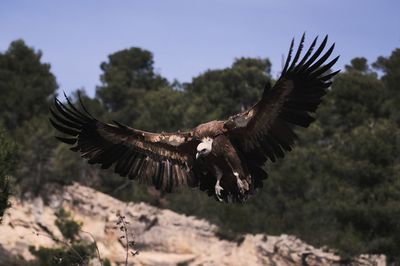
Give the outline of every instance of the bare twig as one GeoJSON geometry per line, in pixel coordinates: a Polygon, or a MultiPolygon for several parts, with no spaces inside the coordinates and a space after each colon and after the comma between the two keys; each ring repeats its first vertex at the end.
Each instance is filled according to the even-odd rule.
{"type": "Polygon", "coordinates": [[[98,257],[101,264],[102,266],[103,264],[103,259],[101,257],[97,244],[97,242],[94,237],[90,232],[85,231],[81,229],[80,230],[80,231],[87,234],[92,238],[94,245],[95,246],[98,257]]]}
{"type": "Polygon", "coordinates": [[[62,244],[71,250],[78,256],[82,263],[84,260],[83,258],[76,249],[74,249],[72,245],[66,241],[61,240],[54,237],[48,234],[41,233],[37,232],[32,232],[37,236],[43,236],[48,238],[56,242],[56,243],[60,243],[62,244]]]}

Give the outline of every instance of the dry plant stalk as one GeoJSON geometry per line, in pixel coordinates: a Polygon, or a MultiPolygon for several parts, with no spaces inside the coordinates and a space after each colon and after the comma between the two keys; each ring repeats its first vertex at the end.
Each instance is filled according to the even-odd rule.
{"type": "Polygon", "coordinates": [[[135,249],[135,242],[132,235],[131,234],[132,238],[130,240],[127,226],[129,222],[125,220],[125,216],[121,215],[119,211],[118,211],[116,215],[117,215],[118,220],[117,220],[115,229],[117,229],[124,234],[119,237],[121,241],[125,240],[126,253],[125,264],[127,266],[128,264],[128,259],[130,253],[133,257],[139,254],[139,251],[135,249]]]}

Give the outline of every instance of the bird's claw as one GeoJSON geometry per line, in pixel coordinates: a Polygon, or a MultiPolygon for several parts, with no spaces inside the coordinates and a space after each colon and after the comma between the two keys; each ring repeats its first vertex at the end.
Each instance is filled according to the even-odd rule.
{"type": "Polygon", "coordinates": [[[245,186],[241,179],[239,178],[237,178],[237,183],[239,191],[241,194],[244,194],[245,190],[245,186]]]}
{"type": "Polygon", "coordinates": [[[219,201],[223,201],[221,197],[221,191],[224,190],[218,183],[215,185],[215,192],[216,196],[219,201]]]}
{"type": "Polygon", "coordinates": [[[243,195],[245,191],[245,185],[241,179],[240,180],[239,173],[235,172],[233,173],[237,180],[237,184],[240,194],[242,194],[243,195]]]}

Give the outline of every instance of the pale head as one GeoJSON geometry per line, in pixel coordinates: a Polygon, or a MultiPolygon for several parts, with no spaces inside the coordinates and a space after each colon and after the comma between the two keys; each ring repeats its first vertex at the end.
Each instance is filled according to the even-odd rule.
{"type": "Polygon", "coordinates": [[[213,139],[208,137],[207,138],[203,138],[201,143],[197,146],[197,150],[196,159],[200,157],[203,157],[207,155],[211,152],[212,148],[213,139]]]}

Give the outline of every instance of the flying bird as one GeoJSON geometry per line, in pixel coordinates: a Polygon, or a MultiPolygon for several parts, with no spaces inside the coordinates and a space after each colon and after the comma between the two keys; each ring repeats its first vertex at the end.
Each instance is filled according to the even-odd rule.
{"type": "Polygon", "coordinates": [[[293,126],[307,127],[315,120],[309,113],[314,113],[331,84],[333,78],[339,71],[331,72],[331,67],[338,61],[339,56],[328,62],[334,48],[334,44],[324,52],[328,37],[326,36],[314,52],[318,37],[314,39],[307,51],[301,56],[305,37],[304,33],[292,60],[294,40],[292,40],[286,62],[279,78],[273,87],[267,85],[260,100],[248,110],[232,116],[225,120],[218,120],[207,122],[187,131],[170,133],[153,133],[133,128],[115,121],[111,123],[103,123],[92,116],[80,100],[81,108],[76,108],[65,95],[67,102],[63,103],[55,97],[54,107],[50,108],[52,116],[50,123],[65,136],[56,139],[73,146],[71,150],[80,153],[81,157],[88,159],[88,164],[100,164],[103,169],[114,167],[115,173],[154,186],[161,191],[170,192],[181,186],[198,187],[217,200],[227,202],[243,202],[259,188],[267,175],[263,167],[268,160],[275,162],[277,158],[283,158],[286,152],[291,151],[297,138],[293,126]]]}

